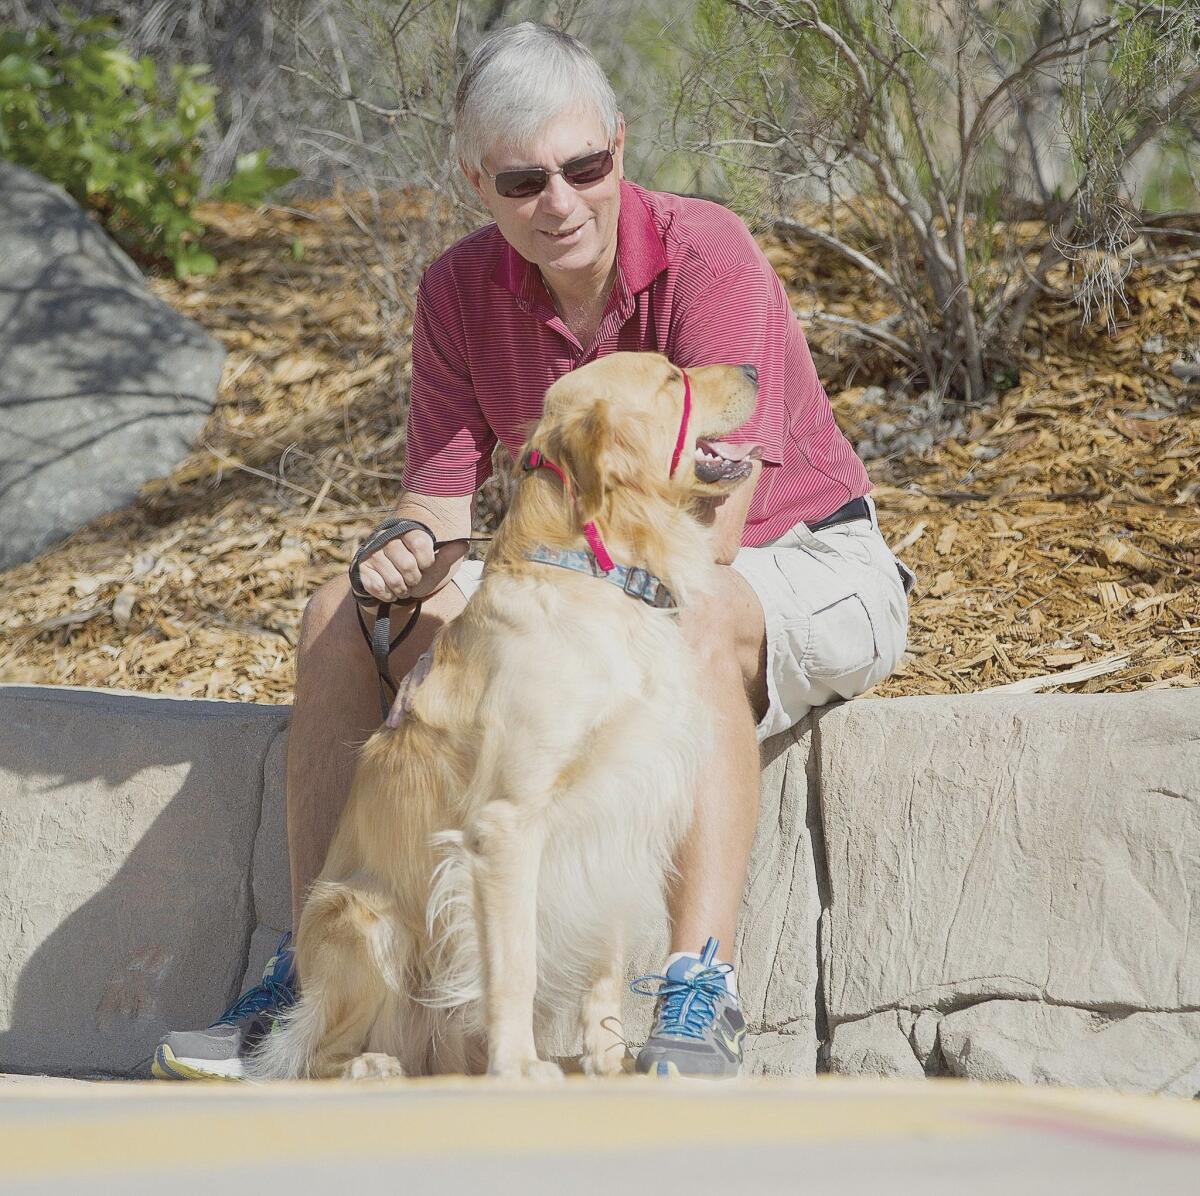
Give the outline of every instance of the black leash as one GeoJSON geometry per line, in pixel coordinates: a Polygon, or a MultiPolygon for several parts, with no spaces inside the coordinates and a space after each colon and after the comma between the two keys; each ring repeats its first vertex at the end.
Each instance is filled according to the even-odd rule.
{"type": "Polygon", "coordinates": [[[391,517],[382,522],[370,535],[354,555],[349,569],[350,587],[356,603],[356,615],[361,629],[373,657],[379,678],[382,719],[386,720],[398,688],[390,673],[389,660],[391,653],[412,631],[421,613],[423,599],[409,598],[393,601],[381,601],[362,587],[360,565],[388,543],[413,530],[422,531],[430,537],[435,553],[448,545],[490,542],[491,537],[463,537],[440,541],[435,538],[431,529],[420,521],[391,517]],[[391,609],[393,605],[411,607],[411,613],[401,630],[392,639],[391,630],[391,609]],[[368,629],[361,608],[372,606],[376,609],[373,629],[368,629]]]}

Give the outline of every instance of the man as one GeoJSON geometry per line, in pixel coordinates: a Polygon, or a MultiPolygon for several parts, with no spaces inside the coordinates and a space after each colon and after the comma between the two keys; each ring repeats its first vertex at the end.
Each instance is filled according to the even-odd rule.
{"type": "MultiPolygon", "coordinates": [[[[568,370],[615,350],[659,350],[678,365],[751,364],[758,371],[759,403],[754,418],[729,439],[763,449],[751,480],[713,511],[716,578],[709,598],[679,615],[709,680],[717,731],[669,901],[672,952],[657,980],[655,1030],[638,1057],[637,1068],[657,1074],[737,1075],[741,1062],[741,1020],[732,954],[759,798],[758,742],[798,722],[813,706],[861,692],[888,675],[903,651],[907,622],[906,586],[874,520],[866,472],[839,431],[779,282],[742,222],[715,204],[644,191],[623,179],[624,126],[611,88],[591,54],[573,37],[526,22],[488,38],[467,65],[456,96],[455,131],[462,170],[495,221],[452,247],[427,270],[419,290],[413,330],[411,398],[403,489],[394,514],[427,524],[440,540],[469,535],[472,496],[488,475],[497,439],[516,457],[550,384],[568,370]]],[[[287,811],[294,912],[320,868],[351,784],[355,750],[378,724],[373,664],[360,635],[345,578],[320,589],[306,608],[298,653],[296,695],[288,748],[287,811]]],[[[423,597],[422,618],[392,658],[393,674],[405,675],[477,586],[481,567],[450,547],[435,555],[428,535],[413,530],[373,555],[360,567],[363,586],[380,600],[423,597]]],[[[290,996],[286,940],[263,980],[207,1031],[171,1034],[159,1045],[155,1073],[172,1078],[240,1074],[240,1056],[290,996]]]]}

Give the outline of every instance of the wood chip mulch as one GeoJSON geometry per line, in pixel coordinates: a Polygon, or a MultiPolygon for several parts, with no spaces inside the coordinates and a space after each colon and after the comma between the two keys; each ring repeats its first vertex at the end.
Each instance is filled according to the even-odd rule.
{"type": "MultiPolygon", "coordinates": [[[[145,486],[135,504],[97,520],[42,557],[0,574],[0,680],[114,688],[283,704],[291,699],[294,651],[303,605],[317,586],[344,570],[357,539],[386,513],[398,490],[404,446],[402,400],[408,377],[404,305],[379,263],[378,238],[336,198],[291,209],[205,208],[221,267],[212,279],[152,283],[164,300],[207,327],[229,350],[218,403],[201,442],[168,477],[145,486]]],[[[885,535],[918,575],[907,657],[878,694],[964,693],[1018,683],[1085,693],[1200,685],[1200,380],[1178,364],[1200,360],[1200,261],[1193,259],[1135,269],[1116,331],[1082,326],[1072,305],[1048,295],[1035,310],[1019,358],[1019,382],[986,409],[943,412],[939,423],[896,390],[885,363],[866,360],[838,330],[809,329],[815,356],[843,430],[878,456],[868,460],[885,535]]],[[[887,310],[852,270],[822,251],[768,237],[763,242],[799,311],[815,306],[856,319],[877,319],[887,310]]],[[[505,498],[503,473],[479,503],[479,526],[493,526],[505,498]]]]}

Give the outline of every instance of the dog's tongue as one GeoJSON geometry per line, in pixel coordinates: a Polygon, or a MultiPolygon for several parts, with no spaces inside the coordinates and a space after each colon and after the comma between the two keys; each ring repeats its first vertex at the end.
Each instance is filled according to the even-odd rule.
{"type": "Polygon", "coordinates": [[[721,456],[728,460],[736,462],[749,459],[759,459],[762,454],[762,446],[756,443],[736,444],[720,441],[712,441],[700,436],[697,440],[698,447],[707,452],[721,456]]]}

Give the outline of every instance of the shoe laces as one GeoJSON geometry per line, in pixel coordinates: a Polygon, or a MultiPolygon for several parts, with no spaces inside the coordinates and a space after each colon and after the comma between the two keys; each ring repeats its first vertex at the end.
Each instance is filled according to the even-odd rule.
{"type": "Polygon", "coordinates": [[[296,994],[293,982],[293,970],[289,944],[291,937],[290,932],[282,937],[274,955],[268,963],[260,982],[240,996],[212,1025],[233,1025],[248,1018],[270,1010],[286,1008],[295,1002],[296,994]]]}
{"type": "Polygon", "coordinates": [[[702,967],[683,979],[675,980],[665,975],[647,975],[639,977],[630,983],[631,991],[643,995],[655,996],[661,1000],[656,1033],[700,1040],[716,1020],[716,1000],[729,995],[724,977],[733,968],[728,962],[713,966],[702,967]]]}

